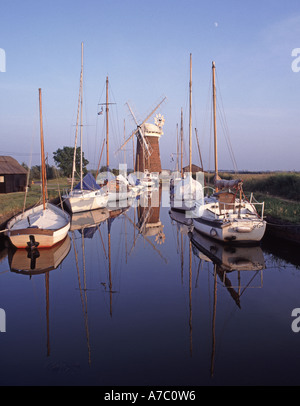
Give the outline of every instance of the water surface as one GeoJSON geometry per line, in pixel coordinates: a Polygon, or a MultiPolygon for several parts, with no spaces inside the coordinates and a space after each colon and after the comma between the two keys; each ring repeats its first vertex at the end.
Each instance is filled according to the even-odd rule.
{"type": "Polygon", "coordinates": [[[62,385],[137,386],[272,385],[299,385],[300,334],[292,331],[292,309],[300,307],[300,280],[298,248],[265,238],[260,246],[243,250],[220,246],[191,231],[180,215],[170,212],[164,192],[155,197],[161,204],[157,207],[131,206],[122,210],[100,211],[74,216],[68,238],[53,250],[40,250],[28,257],[27,251],[2,248],[0,267],[0,308],[4,309],[6,317],[6,332],[0,333],[1,385],[62,385]]]}

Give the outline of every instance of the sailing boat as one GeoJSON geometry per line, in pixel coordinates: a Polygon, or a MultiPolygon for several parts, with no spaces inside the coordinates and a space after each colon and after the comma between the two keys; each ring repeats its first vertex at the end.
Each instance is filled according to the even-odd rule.
{"type": "Polygon", "coordinates": [[[204,202],[200,201],[196,201],[196,207],[193,212],[193,224],[195,229],[201,233],[218,240],[222,241],[242,243],[258,243],[262,238],[265,232],[266,227],[266,223],[263,218],[264,203],[255,202],[252,195],[249,201],[244,197],[241,180],[222,180],[218,175],[217,146],[216,107],[215,65],[213,61],[212,66],[213,92],[214,130],[214,145],[215,167],[215,193],[209,197],[205,197],[204,202]],[[261,215],[259,215],[256,209],[257,205],[261,205],[261,215]]]}
{"type": "MultiPolygon", "coordinates": [[[[181,179],[174,184],[174,188],[172,184],[171,186],[172,190],[170,202],[171,208],[173,210],[184,212],[189,212],[195,208],[195,201],[198,200],[198,201],[203,199],[203,192],[202,185],[198,181],[193,179],[192,174],[192,54],[190,54],[190,70],[189,93],[189,172],[183,178],[183,171],[181,167],[181,179]]],[[[181,140],[182,138],[182,110],[181,112],[181,140]]],[[[183,152],[181,150],[181,155],[183,152]]],[[[182,141],[181,144],[182,147],[182,141]]]]}
{"type": "MultiPolygon", "coordinates": [[[[128,181],[124,177],[120,175],[115,178],[110,180],[109,177],[111,174],[109,171],[109,109],[109,104],[113,104],[108,102],[108,89],[109,81],[107,75],[106,80],[106,102],[102,104],[106,105],[106,151],[107,177],[105,180],[105,184],[101,189],[106,192],[108,197],[107,196],[108,206],[111,208],[119,205],[119,201],[122,201],[119,206],[125,207],[127,206],[126,202],[122,202],[132,197],[133,193],[129,186],[128,181]]],[[[97,179],[100,178],[98,174],[97,179]]]]}
{"type": "Polygon", "coordinates": [[[71,189],[69,193],[63,196],[63,198],[69,210],[73,213],[98,209],[105,207],[108,200],[108,196],[105,190],[102,189],[96,182],[93,176],[89,172],[83,179],[83,169],[82,165],[83,161],[82,140],[82,112],[83,90],[83,42],[81,45],[81,63],[80,86],[76,127],[73,165],[71,189]],[[80,182],[73,188],[76,165],[77,138],[78,130],[79,112],[80,114],[80,182]]]}
{"type": "Polygon", "coordinates": [[[39,89],[40,124],[41,154],[42,182],[42,192],[43,202],[42,204],[27,210],[11,219],[7,224],[7,229],[6,234],[10,239],[11,243],[18,248],[30,248],[40,246],[38,248],[51,247],[66,237],[70,226],[70,218],[68,214],[58,207],[46,201],[46,173],[44,151],[43,129],[42,120],[42,106],[41,89],[39,89]]]}

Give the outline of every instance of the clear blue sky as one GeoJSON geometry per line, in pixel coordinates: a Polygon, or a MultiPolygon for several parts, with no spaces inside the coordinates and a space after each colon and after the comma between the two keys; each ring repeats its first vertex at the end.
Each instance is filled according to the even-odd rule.
{"type": "MultiPolygon", "coordinates": [[[[185,148],[188,153],[188,105],[189,53],[193,55],[193,128],[197,127],[205,170],[214,168],[211,143],[209,90],[212,60],[216,62],[218,81],[231,142],[238,170],[300,170],[299,148],[300,116],[300,73],[292,72],[292,50],[300,47],[300,0],[153,0],[71,0],[34,1],[0,0],[0,46],[6,54],[6,72],[0,72],[0,107],[1,155],[12,155],[20,162],[39,164],[39,131],[38,88],[42,87],[45,148],[49,155],[49,161],[53,165],[52,152],[66,145],[73,146],[79,85],[81,41],[84,43],[84,153],[93,168],[97,166],[104,134],[104,116],[97,116],[98,104],[105,101],[105,78],[109,76],[111,101],[116,103],[111,109],[110,139],[111,163],[113,167],[123,160],[123,154],[116,157],[114,153],[124,139],[124,118],[126,138],[135,127],[124,104],[129,100],[142,121],[165,94],[167,101],[160,110],[166,120],[160,146],[163,167],[174,169],[170,154],[176,153],[176,124],[180,125],[180,109],[183,108],[185,148]]],[[[222,131],[219,123],[219,168],[234,169],[222,131]]],[[[199,164],[196,141],[193,133],[193,162],[199,164]]],[[[131,143],[126,155],[130,167],[132,160],[131,143]]]]}

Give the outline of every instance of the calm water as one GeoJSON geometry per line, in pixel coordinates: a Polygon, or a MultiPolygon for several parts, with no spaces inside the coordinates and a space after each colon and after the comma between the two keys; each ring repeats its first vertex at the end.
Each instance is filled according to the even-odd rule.
{"type": "Polygon", "coordinates": [[[6,333],[0,333],[1,385],[85,385],[116,386],[127,385],[145,386],[264,385],[299,385],[300,335],[292,331],[292,309],[300,307],[300,261],[297,248],[265,239],[260,247],[243,250],[224,248],[190,233],[187,226],[171,218],[168,207],[164,207],[167,197],[164,192],[160,195],[161,207],[144,208],[131,206],[125,211],[102,211],[93,213],[94,218],[79,216],[72,218],[72,229],[67,240],[53,251],[42,250],[28,259],[26,251],[4,248],[0,255],[0,306],[6,313],[6,333]],[[80,227],[98,221],[97,227],[80,227]]]}

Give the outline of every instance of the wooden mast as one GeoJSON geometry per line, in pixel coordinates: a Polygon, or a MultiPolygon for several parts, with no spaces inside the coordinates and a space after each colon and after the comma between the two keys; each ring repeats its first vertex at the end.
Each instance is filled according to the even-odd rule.
{"type": "Polygon", "coordinates": [[[176,125],[176,170],[178,173],[179,169],[179,147],[178,130],[178,122],[176,125]]]}
{"type": "Polygon", "coordinates": [[[42,112],[42,101],[41,88],[39,88],[39,100],[40,120],[40,134],[41,154],[41,168],[42,174],[41,172],[42,180],[42,190],[43,206],[44,211],[46,208],[45,188],[46,173],[45,169],[45,165],[44,146],[43,131],[42,112]]]}
{"type": "Polygon", "coordinates": [[[81,64],[80,83],[80,88],[79,92],[78,101],[77,116],[76,123],[75,142],[74,146],[73,163],[72,175],[71,188],[71,192],[73,189],[74,183],[74,179],[76,168],[77,145],[78,129],[79,117],[81,100],[82,98],[82,89],[83,69],[83,43],[81,43],[81,64]]]}
{"type": "Polygon", "coordinates": [[[83,43],[81,43],[81,90],[80,95],[81,93],[80,100],[80,187],[82,191],[83,184],[82,186],[83,170],[83,160],[82,141],[82,117],[83,111],[82,113],[83,95],[83,88],[82,84],[83,80],[83,43]]]}
{"type": "Polygon", "coordinates": [[[181,131],[180,129],[181,137],[181,178],[183,178],[183,110],[181,107],[181,131]]]}
{"type": "MultiPolygon", "coordinates": [[[[126,164],[126,151],[124,148],[124,164],[126,164]]],[[[125,118],[124,120],[124,143],[126,138],[125,131],[125,118]]]]}
{"type": "Polygon", "coordinates": [[[189,92],[189,171],[191,175],[192,173],[192,54],[190,54],[190,73],[189,92]]]}
{"type": "MultiPolygon", "coordinates": [[[[214,150],[215,170],[215,179],[217,179],[218,175],[218,170],[217,151],[217,132],[216,113],[216,93],[215,74],[215,62],[212,62],[212,69],[213,89],[213,108],[214,128],[214,150]]],[[[216,188],[216,191],[218,191],[218,188],[216,188]]]]}
{"type": "Polygon", "coordinates": [[[108,116],[109,112],[108,103],[108,75],[106,78],[106,146],[107,164],[107,172],[109,168],[109,123],[108,116]]]}

